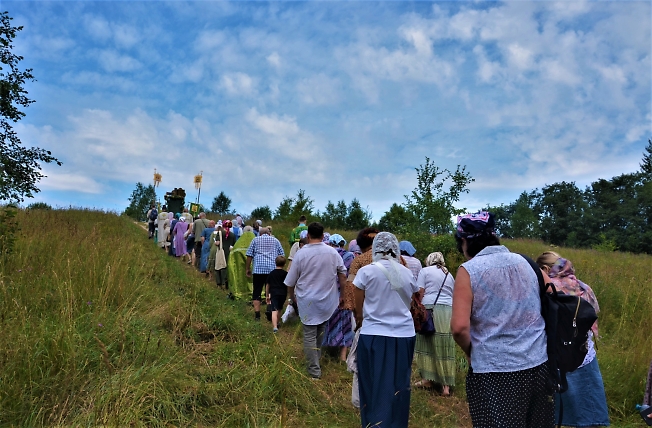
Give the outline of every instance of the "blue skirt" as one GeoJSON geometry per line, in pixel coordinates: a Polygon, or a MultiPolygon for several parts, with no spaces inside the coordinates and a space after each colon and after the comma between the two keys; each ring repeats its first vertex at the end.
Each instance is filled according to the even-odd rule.
{"type": "Polygon", "coordinates": [[[360,334],[357,349],[357,358],[361,421],[361,427],[407,427],[409,418],[411,386],[410,387],[411,368],[416,340],[416,336],[403,338],[368,335],[360,334]]]}
{"type": "Polygon", "coordinates": [[[610,424],[603,382],[596,357],[588,364],[572,372],[567,374],[568,390],[561,394],[554,394],[555,400],[555,424],[559,419],[559,400],[560,396],[563,403],[563,416],[562,425],[574,427],[601,426],[609,426],[610,424]]]}

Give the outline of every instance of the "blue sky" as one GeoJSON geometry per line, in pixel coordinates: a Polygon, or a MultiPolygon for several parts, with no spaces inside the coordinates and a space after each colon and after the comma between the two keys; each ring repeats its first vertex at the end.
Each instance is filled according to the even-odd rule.
{"type": "Polygon", "coordinates": [[[47,166],[36,199],[57,206],[84,206],[122,211],[136,182],[150,183],[155,167],[163,176],[159,193],[183,186],[194,200],[193,176],[203,170],[202,202],[208,204],[222,190],[230,197],[236,210],[246,213],[261,205],[276,208],[283,197],[304,189],[321,211],[328,201],[359,199],[378,219],[394,201],[400,204],[417,183],[415,169],[428,157],[443,169],[463,165],[476,180],[457,206],[472,209],[514,201],[520,192],[562,181],[575,181],[581,188],[595,180],[636,171],[651,132],[651,2],[287,2],[73,2],[3,1],[2,5],[24,29],[15,41],[15,52],[24,56],[23,66],[32,68],[38,81],[27,85],[30,97],[36,100],[16,129],[24,144],[50,149],[63,163],[62,167],[47,166]]]}

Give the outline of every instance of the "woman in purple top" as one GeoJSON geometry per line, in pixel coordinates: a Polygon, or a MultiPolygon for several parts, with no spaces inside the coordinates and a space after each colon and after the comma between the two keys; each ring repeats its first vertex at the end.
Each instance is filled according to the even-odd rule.
{"type": "Polygon", "coordinates": [[[176,223],[173,230],[174,238],[175,253],[176,257],[184,257],[188,255],[187,248],[185,244],[185,239],[184,234],[188,229],[188,225],[185,217],[180,217],[176,223]]]}

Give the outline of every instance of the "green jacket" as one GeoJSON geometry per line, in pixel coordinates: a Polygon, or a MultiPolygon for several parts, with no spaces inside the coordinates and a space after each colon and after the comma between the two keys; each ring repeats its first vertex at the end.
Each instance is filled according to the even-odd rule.
{"type": "Polygon", "coordinates": [[[308,229],[308,227],[304,224],[302,224],[293,229],[291,233],[289,240],[290,246],[292,246],[295,242],[299,242],[300,240],[300,233],[303,231],[308,229]]]}

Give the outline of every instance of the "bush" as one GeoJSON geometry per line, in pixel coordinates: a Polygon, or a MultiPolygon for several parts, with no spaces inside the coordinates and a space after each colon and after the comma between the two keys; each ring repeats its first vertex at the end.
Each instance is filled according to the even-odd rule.
{"type": "Polygon", "coordinates": [[[44,202],[37,202],[30,204],[27,208],[31,210],[52,210],[52,207],[48,204],[44,202]]]}

